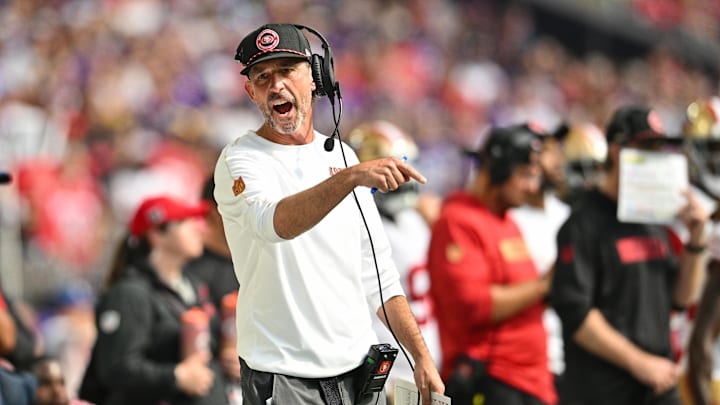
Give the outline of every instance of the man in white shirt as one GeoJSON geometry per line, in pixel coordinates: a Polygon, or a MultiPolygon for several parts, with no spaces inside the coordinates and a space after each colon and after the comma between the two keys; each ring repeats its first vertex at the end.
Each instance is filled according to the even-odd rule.
{"type": "Polygon", "coordinates": [[[385,403],[378,392],[363,396],[355,394],[360,382],[354,380],[370,346],[378,342],[370,318],[375,314],[388,324],[415,360],[415,379],[424,403],[430,405],[430,391],[443,392],[444,387],[406,301],[370,189],[386,192],[397,189],[401,184],[414,180],[424,183],[426,178],[400,159],[388,158],[360,163],[349,147],[315,131],[312,124],[313,95],[328,95],[332,103],[339,90],[332,71],[332,55],[325,39],[311,28],[288,24],[266,24],[246,36],[240,44],[235,58],[246,66],[241,73],[247,76],[244,89],[266,118],[264,123],[257,131],[250,131],[222,149],[215,171],[215,193],[240,286],[237,306],[238,350],[241,362],[244,403],[363,404],[385,403]],[[324,56],[312,53],[302,28],[318,36],[323,43],[324,56]]]}

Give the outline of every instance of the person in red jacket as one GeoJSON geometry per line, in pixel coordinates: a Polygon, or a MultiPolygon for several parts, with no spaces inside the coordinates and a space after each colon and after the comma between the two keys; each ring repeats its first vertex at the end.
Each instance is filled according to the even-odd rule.
{"type": "Polygon", "coordinates": [[[529,195],[537,191],[540,181],[539,153],[542,146],[541,135],[525,124],[492,129],[482,149],[473,155],[479,158],[479,169],[467,188],[450,194],[445,200],[439,217],[433,225],[428,260],[431,293],[438,320],[443,361],[442,376],[446,384],[446,392],[456,404],[515,405],[555,404],[557,399],[552,376],[547,366],[546,337],[543,323],[544,299],[548,291],[552,270],[540,277],[519,229],[508,210],[526,202],[529,195]]]}

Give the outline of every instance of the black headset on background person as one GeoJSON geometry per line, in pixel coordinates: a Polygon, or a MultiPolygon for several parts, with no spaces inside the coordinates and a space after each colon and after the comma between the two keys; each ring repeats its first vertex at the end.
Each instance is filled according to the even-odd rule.
{"type": "Polygon", "coordinates": [[[611,123],[606,130],[606,136],[608,143],[616,143],[620,145],[626,145],[628,142],[631,135],[631,129],[628,120],[628,116],[633,112],[638,110],[637,108],[629,107],[623,107],[616,111],[611,119],[611,123]]]}
{"type": "Polygon", "coordinates": [[[518,164],[528,162],[530,153],[534,151],[539,151],[539,145],[542,135],[531,130],[526,124],[515,126],[495,129],[481,152],[479,157],[482,163],[487,164],[491,183],[497,185],[504,183],[511,177],[514,167],[518,164]]]}

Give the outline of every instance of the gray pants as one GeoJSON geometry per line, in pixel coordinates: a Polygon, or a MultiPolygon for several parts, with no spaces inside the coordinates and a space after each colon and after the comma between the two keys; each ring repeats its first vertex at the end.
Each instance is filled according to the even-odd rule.
{"type": "MultiPolygon", "coordinates": [[[[241,369],[241,385],[244,405],[294,405],[298,404],[317,405],[326,405],[327,403],[318,379],[301,378],[264,372],[251,369],[244,360],[240,359],[241,369]]],[[[386,405],[385,395],[381,392],[369,395],[356,402],[355,389],[352,372],[348,372],[337,377],[337,385],[343,405],[386,405]]]]}

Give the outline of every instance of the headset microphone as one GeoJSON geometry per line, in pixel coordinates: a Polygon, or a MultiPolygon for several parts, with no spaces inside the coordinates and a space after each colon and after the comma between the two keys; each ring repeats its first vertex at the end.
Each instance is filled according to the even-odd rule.
{"type": "Polygon", "coordinates": [[[0,184],[6,184],[11,182],[12,181],[12,177],[10,173],[2,172],[0,172],[0,184]]]}
{"type": "Polygon", "coordinates": [[[333,150],[334,148],[334,138],[335,134],[334,133],[325,141],[324,146],[325,151],[329,152],[333,150]]]}

